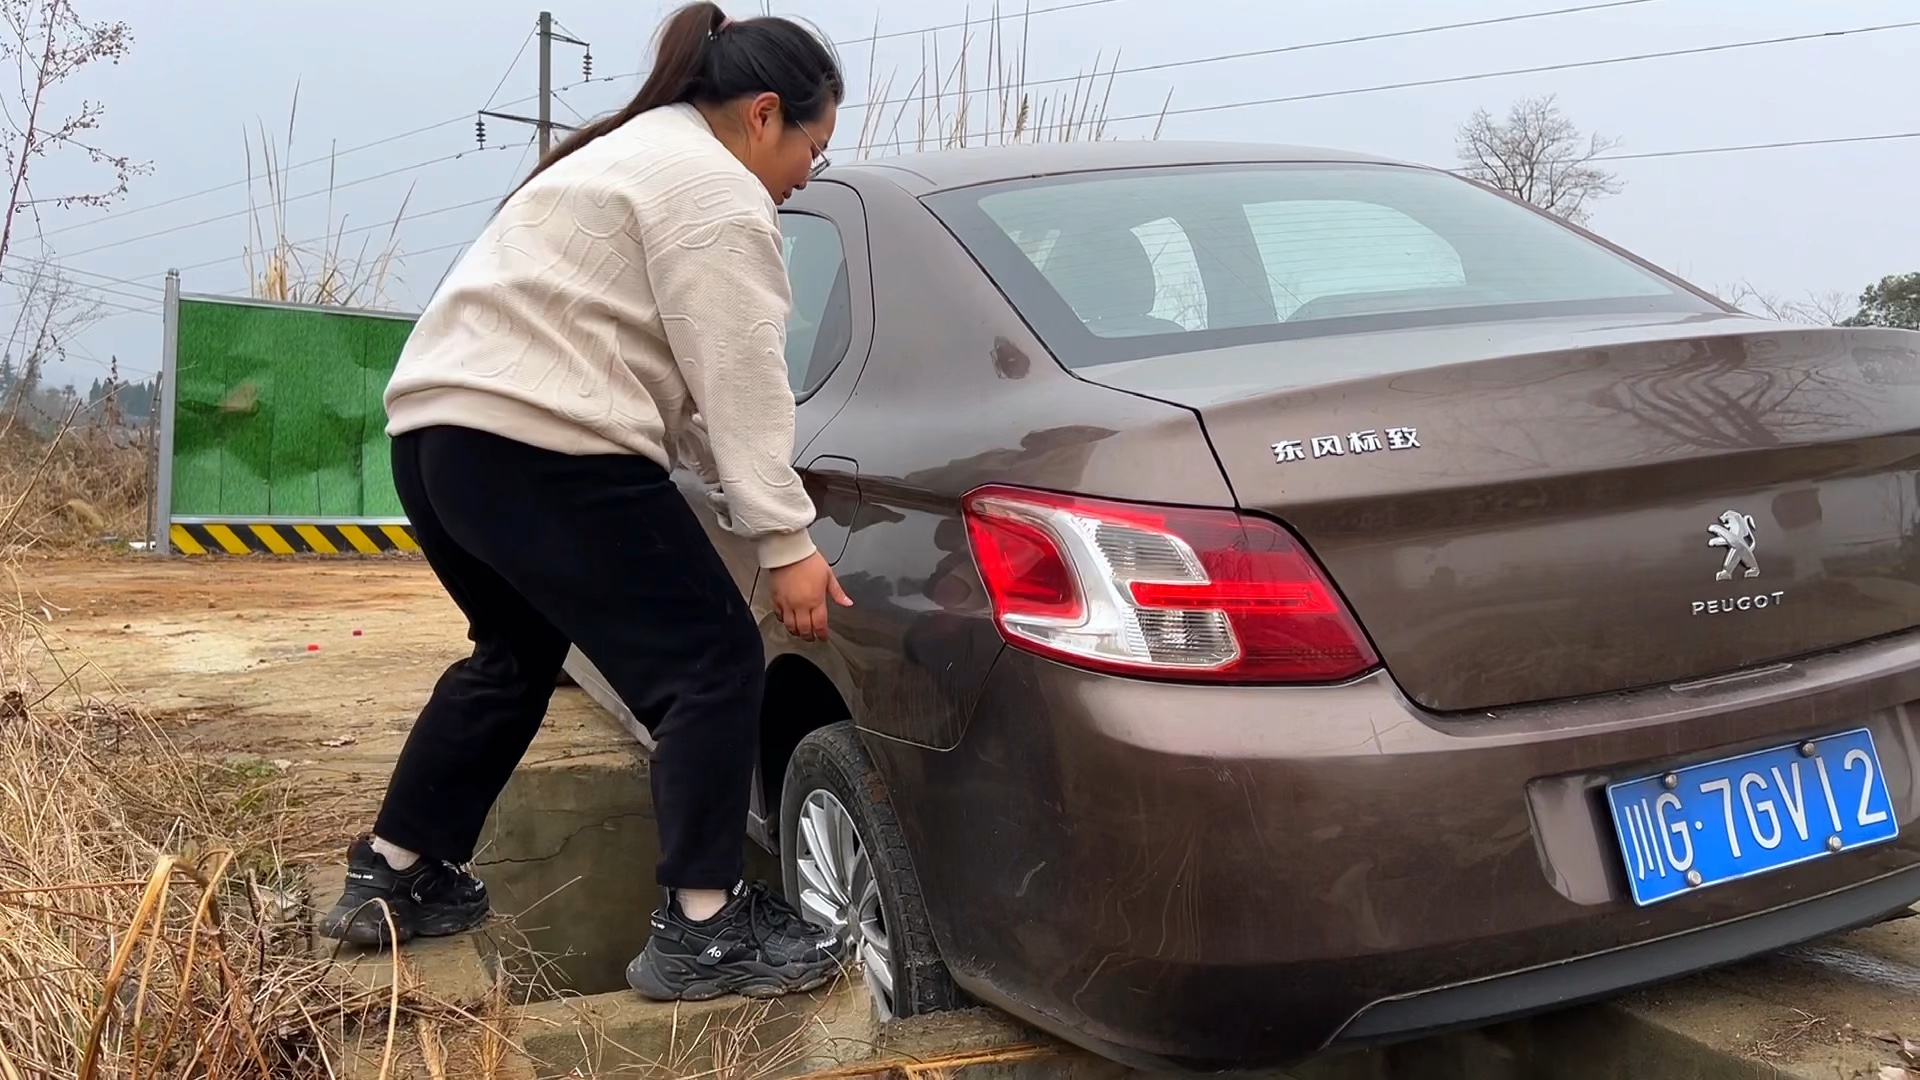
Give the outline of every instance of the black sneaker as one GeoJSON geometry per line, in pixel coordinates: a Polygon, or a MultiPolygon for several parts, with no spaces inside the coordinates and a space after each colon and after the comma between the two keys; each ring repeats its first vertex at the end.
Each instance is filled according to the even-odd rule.
{"type": "Polygon", "coordinates": [[[651,917],[651,936],[643,952],[627,966],[628,984],[642,996],[659,1001],[704,1001],[735,993],[752,998],[768,998],[811,991],[825,985],[840,969],[836,935],[805,920],[794,907],[760,883],[736,885],[726,906],[710,920],[698,923],[687,918],[673,898],[651,917]]]}
{"type": "Polygon", "coordinates": [[[490,913],[485,884],[459,865],[422,858],[405,872],[394,871],[384,857],[373,849],[370,836],[362,836],[350,847],[346,885],[343,895],[321,922],[322,935],[360,946],[381,947],[391,943],[387,915],[376,901],[387,900],[400,943],[418,937],[449,936],[481,925],[490,913]]]}

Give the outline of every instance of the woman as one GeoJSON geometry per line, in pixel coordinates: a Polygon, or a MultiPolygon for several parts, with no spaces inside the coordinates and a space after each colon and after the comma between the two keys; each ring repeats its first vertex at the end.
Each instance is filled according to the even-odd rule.
{"type": "Polygon", "coordinates": [[[460,933],[487,918],[486,887],[467,870],[485,817],[540,726],[570,643],[578,646],[655,735],[651,781],[662,851],[656,879],[666,892],[646,949],[628,969],[633,987],[654,999],[704,999],[735,991],[762,997],[816,988],[838,969],[835,941],[761,884],[743,884],[743,845],[765,667],[759,633],[739,590],[668,473],[679,460],[719,487],[711,499],[724,524],[754,540],[776,610],[790,632],[812,641],[827,634],[827,601],[850,603],[807,535],[815,512],[791,464],[794,407],[783,356],[789,294],[775,208],[820,170],[844,86],[830,49],[798,25],[775,17],[730,21],[712,3],[683,6],[662,29],[653,70],[632,103],[561,141],[507,200],[419,318],[386,392],[396,488],[428,562],[469,621],[473,653],[444,672],[404,747],[373,830],[350,847],[347,892],[322,924],[328,936],[371,946],[389,941],[384,899],[399,939],[460,933]]]}

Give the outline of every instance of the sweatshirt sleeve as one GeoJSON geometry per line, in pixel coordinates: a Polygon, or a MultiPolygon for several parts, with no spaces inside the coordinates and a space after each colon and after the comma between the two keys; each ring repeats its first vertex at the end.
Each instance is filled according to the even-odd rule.
{"type": "Polygon", "coordinates": [[[683,187],[683,198],[641,214],[646,270],[670,346],[700,414],[733,529],[755,541],[760,566],[774,568],[801,561],[816,550],[807,531],[817,513],[792,464],[795,407],[785,360],[786,319],[792,301],[778,230],[770,212],[745,197],[763,192],[716,191],[717,183],[698,192],[683,187]]]}

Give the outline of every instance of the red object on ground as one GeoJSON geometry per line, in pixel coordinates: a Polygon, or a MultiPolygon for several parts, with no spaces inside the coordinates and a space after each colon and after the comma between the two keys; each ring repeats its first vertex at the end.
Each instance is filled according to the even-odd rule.
{"type": "Polygon", "coordinates": [[[352,632],[352,636],[359,637],[363,635],[363,631],[360,629],[354,629],[352,632]]]}
{"type": "Polygon", "coordinates": [[[310,644],[306,647],[308,652],[315,652],[320,651],[320,645],[316,644],[310,644]]]}

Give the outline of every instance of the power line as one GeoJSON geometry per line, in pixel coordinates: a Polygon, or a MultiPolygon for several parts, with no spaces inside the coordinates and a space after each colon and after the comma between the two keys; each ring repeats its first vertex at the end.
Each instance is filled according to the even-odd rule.
{"type": "Polygon", "coordinates": [[[531,31],[523,40],[517,53],[494,90],[489,96],[482,108],[486,109],[492,107],[495,99],[504,87],[523,58],[527,49],[535,38],[535,32],[531,31]]]}
{"type": "Polygon", "coordinates": [[[158,305],[137,308],[131,305],[103,299],[97,299],[91,302],[114,311],[118,314],[142,314],[155,315],[159,314],[161,309],[158,305]]]}
{"type": "MultiPolygon", "coordinates": [[[[948,23],[886,34],[876,34],[850,43],[858,44],[995,22],[1117,3],[1123,0],[1076,0],[1068,3],[1016,13],[1011,13],[973,23],[948,23]]],[[[389,170],[289,197],[286,202],[299,201],[459,159],[475,151],[469,150],[389,170]]],[[[188,231],[206,225],[248,216],[254,211],[248,209],[214,216],[70,253],[62,258],[76,258],[147,239],[188,231]]],[[[286,167],[282,175],[317,164],[337,160],[350,154],[412,137],[466,121],[468,114],[452,119],[353,147],[286,167]]],[[[105,217],[52,230],[42,235],[48,237],[113,220],[122,220],[135,214],[218,192],[245,186],[248,181],[242,180],[209,188],[131,210],[116,217],[105,217]]],[[[609,82],[644,74],[640,71],[584,79],[556,89],[563,91],[598,82],[609,82]]],[[[504,108],[535,100],[539,95],[530,95],[505,103],[504,108]]],[[[512,64],[516,67],[533,37],[530,33],[512,64]]],[[[559,99],[566,108],[584,121],[585,117],[567,101],[559,99]]],[[[513,70],[511,66],[492,96],[505,84],[513,70]]],[[[509,144],[504,147],[493,146],[477,148],[488,150],[513,147],[509,144]]],[[[1652,0],[1630,0],[1637,3],[1652,0]]]]}
{"type": "MultiPolygon", "coordinates": [[[[1625,160],[1635,158],[1670,157],[1701,154],[1711,154],[1801,146],[1814,146],[1920,137],[1920,131],[1840,138],[1793,140],[1738,146],[1719,146],[1628,155],[1612,155],[1595,160],[1625,160]]],[[[431,217],[479,206],[497,204],[497,197],[488,197],[425,210],[403,216],[395,222],[384,222],[301,241],[300,244],[315,243],[337,236],[351,235],[391,227],[397,223],[431,217]]],[[[471,241],[460,242],[404,253],[408,255],[424,255],[461,247],[471,241]]],[[[205,268],[227,260],[224,258],[178,268],[183,271],[205,268]]]]}
{"type": "MultiPolygon", "coordinates": [[[[1604,155],[1593,160],[1599,161],[1641,160],[1797,148],[1869,143],[1920,138],[1920,130],[1872,135],[1784,140],[1759,143],[1715,146],[1626,154],[1604,155]]],[[[336,236],[352,235],[390,227],[408,221],[450,213],[496,202],[496,198],[488,197],[404,215],[396,222],[385,222],[297,242],[301,244],[321,242],[336,236]]],[[[427,248],[396,252],[396,258],[420,257],[465,248],[472,242],[468,239],[427,248]]],[[[159,315],[158,307],[139,308],[103,299],[101,304],[115,311],[114,317],[130,314],[159,315]]],[[[232,256],[178,268],[183,272],[212,267],[227,262],[232,256]]],[[[149,299],[89,285],[83,287],[141,301],[149,299]]]]}
{"type": "MultiPolygon", "coordinates": [[[[1050,6],[1027,8],[1019,11],[967,21],[953,22],[884,33],[876,32],[867,36],[836,43],[836,49],[841,50],[891,40],[959,29],[982,27],[1012,20],[1085,9],[1119,3],[1125,0],[1070,0],[1070,2],[1050,6]]],[[[650,68],[584,79],[558,88],[556,94],[592,84],[642,77],[650,73],[650,68]]]]}
{"type": "MultiPolygon", "coordinates": [[[[326,241],[341,236],[354,235],[394,227],[403,222],[415,219],[466,208],[486,202],[498,201],[493,199],[481,199],[441,208],[402,215],[395,219],[383,220],[370,225],[332,232],[323,236],[295,242],[293,246],[297,247],[326,241]]],[[[29,263],[53,266],[58,272],[82,274],[116,284],[122,284],[140,288],[154,287],[143,281],[125,278],[118,278],[70,267],[54,258],[35,258],[27,256],[8,256],[29,263]]],[[[200,269],[223,263],[235,256],[224,256],[218,259],[177,268],[183,270],[200,269]]],[[[110,293],[114,291],[86,282],[77,282],[77,286],[83,289],[101,291],[110,293]]],[[[513,150],[517,144],[501,144],[484,148],[488,150],[513,150]]],[[[522,151],[520,161],[523,168],[526,157],[527,149],[533,145],[530,140],[524,144],[519,144],[522,151]]],[[[210,223],[238,215],[231,214],[192,224],[196,226],[210,223]]],[[[463,156],[476,151],[469,150],[449,157],[422,164],[430,164],[463,156]]],[[[84,254],[119,246],[118,243],[84,251],[76,254],[84,254]]],[[[0,311],[12,306],[17,306],[21,301],[11,301],[0,305],[0,311]]],[[[323,193],[325,190],[296,197],[304,198],[323,193]]],[[[136,237],[119,243],[130,243],[147,237],[136,237]]],[[[163,233],[178,231],[189,226],[182,226],[176,229],[162,230],[163,233]]],[[[381,176],[407,171],[406,169],[397,169],[381,176]]],[[[157,278],[161,273],[150,274],[148,278],[157,278]]],[[[381,177],[367,177],[364,182],[381,177]]],[[[138,297],[144,301],[149,297],[138,297]]],[[[243,210],[242,215],[249,212],[243,210]]],[[[516,174],[521,170],[517,167],[516,174]]],[[[422,166],[410,166],[416,168],[422,166]]]]}
{"type": "Polygon", "coordinates": [[[139,315],[156,317],[162,314],[159,307],[148,309],[123,309],[96,321],[107,321],[131,315],[139,315]]]}
{"type": "MultiPolygon", "coordinates": [[[[515,149],[510,143],[496,146],[478,147],[374,174],[285,198],[281,205],[291,204],[464,158],[470,155],[490,151],[515,149]]],[[[257,208],[250,208],[212,216],[61,255],[60,260],[75,258],[121,247],[146,240],[193,230],[211,224],[248,217],[258,213],[257,208]]],[[[49,259],[34,259],[34,262],[56,261],[49,259]]]]}
{"type": "MultiPolygon", "coordinates": [[[[502,146],[483,146],[384,171],[341,183],[333,183],[328,186],[285,198],[282,205],[305,200],[397,176],[453,161],[459,160],[471,154],[491,150],[514,149],[510,143],[502,146]]],[[[63,255],[62,259],[76,258],[146,240],[193,230],[209,224],[251,216],[257,212],[251,208],[213,216],[115,241],[63,255]]],[[[487,101],[489,108],[510,77],[535,37],[529,32],[505,74],[487,101]]],[[[90,222],[53,231],[42,235],[48,236],[98,222],[90,222]]],[[[340,152],[336,157],[381,143],[372,143],[340,152]]],[[[289,167],[282,174],[290,173],[295,169],[326,159],[316,160],[289,167]]],[[[238,185],[230,184],[207,191],[222,190],[238,185]]],[[[184,196],[179,200],[168,201],[179,201],[192,196],[184,196]]]]}
{"type": "MultiPolygon", "coordinates": [[[[1096,79],[1177,69],[1238,60],[1267,57],[1302,51],[1387,40],[1641,5],[1662,0],[1611,0],[1607,2],[1370,34],[1136,66],[1100,72],[1022,81],[1022,88],[1078,82],[1091,78],[1096,79]]],[[[924,93],[901,98],[862,102],[841,107],[840,112],[907,103],[943,95],[924,93]]]]}
{"type": "MultiPolygon", "coordinates": [[[[339,238],[387,229],[397,230],[399,226],[407,222],[484,205],[498,205],[500,196],[490,196],[445,206],[406,213],[391,219],[349,229],[336,230],[323,235],[290,242],[291,247],[298,248],[339,238]]],[[[224,257],[172,268],[182,273],[224,264],[235,256],[224,257]]],[[[412,252],[396,251],[396,258],[412,255],[426,254],[468,244],[469,240],[455,245],[444,245],[440,248],[412,252]]],[[[524,167],[528,150],[532,148],[536,139],[531,138],[522,144],[521,167],[524,167]]],[[[515,144],[503,144],[497,149],[512,149],[515,144]]],[[[516,176],[521,169],[515,168],[516,176]]]]}
{"type": "MultiPolygon", "coordinates": [[[[1784,140],[1762,143],[1717,146],[1628,154],[1604,155],[1592,160],[1601,161],[1640,160],[1796,148],[1866,143],[1920,138],[1920,130],[1872,135],[1810,139],[1784,140]]],[[[401,222],[448,213],[497,201],[491,197],[427,210],[403,216],[401,222]]],[[[397,252],[396,258],[419,257],[465,248],[470,245],[471,239],[427,248],[397,252]]],[[[111,319],[131,314],[144,315],[159,315],[158,307],[138,308],[102,299],[99,304],[115,311],[111,319]]],[[[388,227],[395,223],[380,224],[307,240],[299,243],[319,242],[335,235],[348,235],[388,227]]],[[[225,262],[229,256],[224,258],[178,268],[183,272],[210,267],[225,262]]],[[[148,298],[115,292],[114,295],[143,300],[148,298]]]]}
{"type": "MultiPolygon", "coordinates": [[[[1710,54],[1752,48],[1920,27],[1920,20],[1915,21],[1735,42],[1598,59],[1473,73],[1464,75],[1381,84],[1338,90],[1228,102],[1096,119],[1112,123],[1227,111],[1268,105],[1337,98],[1396,90],[1465,83],[1497,78],[1591,68],[1651,60],[1710,54]]],[[[898,140],[872,144],[866,149],[875,149],[925,145],[922,140],[898,140]]],[[[1003,138],[1015,132],[1004,130],[968,134],[968,138],[1003,138]]]]}
{"type": "MultiPolygon", "coordinates": [[[[349,229],[337,230],[291,243],[296,247],[324,242],[341,237],[358,235],[381,230],[395,228],[400,224],[484,205],[495,205],[500,201],[498,196],[491,195],[483,198],[417,212],[403,214],[389,220],[349,229]]],[[[230,255],[198,263],[177,267],[178,271],[185,272],[223,264],[236,257],[230,255]]]]}
{"type": "MultiPolygon", "coordinates": [[[[110,285],[81,281],[67,281],[71,287],[90,296],[109,296],[132,300],[144,304],[152,303],[155,299],[153,292],[159,289],[160,285],[91,274],[115,285],[126,285],[133,288],[147,290],[142,293],[131,293],[110,285]]],[[[31,302],[31,287],[21,290],[22,295],[15,299],[0,303],[0,311],[24,308],[31,302]]],[[[39,268],[30,265],[38,261],[28,257],[9,253],[6,257],[8,264],[30,272],[39,268]]],[[[55,266],[56,273],[67,273],[66,268],[55,266]]]]}
{"type": "MultiPolygon", "coordinates": [[[[1720,44],[1709,46],[1637,54],[1626,56],[1478,73],[1434,79],[1418,80],[1324,92],[1232,102],[1111,118],[1109,122],[1154,118],[1166,115],[1185,115],[1308,100],[1313,100],[1420,87],[1473,81],[1524,74],[1533,74],[1694,55],[1827,38],[1832,38],[1920,26],[1920,21],[1910,22],[1720,44]]],[[[1546,12],[1526,13],[1494,19],[1392,32],[1333,42],[1306,43],[1274,51],[1292,51],[1363,40],[1437,32],[1441,30],[1543,17],[1604,8],[1626,6],[1651,0],[1615,0],[1614,3],[1585,5],[1546,12]]],[[[395,220],[344,231],[336,235],[353,235],[390,227],[402,222],[468,208],[497,201],[490,197],[412,214],[406,214],[395,220]]],[[[250,211],[240,211],[110,244],[83,250],[74,255],[89,254],[160,235],[183,231],[203,225],[247,215],[250,211]]],[[[352,186],[455,159],[473,151],[468,151],[408,166],[352,181],[338,187],[352,186]]],[[[336,158],[342,154],[394,141],[463,120],[464,116],[458,119],[369,143],[332,156],[336,158]]],[[[1095,6],[1120,0],[1080,0],[1080,2],[1033,10],[1030,15],[1095,6]]],[[[1729,152],[1739,148],[1702,148],[1697,150],[1668,152],[1660,155],[1618,155],[1614,160],[1626,160],[1643,156],[1679,156],[1687,154],[1729,152]]],[[[888,35],[874,35],[864,40],[875,41],[890,37],[977,25],[972,23],[955,23],[913,31],[903,31],[888,35]]],[[[1210,57],[1153,66],[1160,68],[1211,62],[1246,55],[1261,55],[1268,51],[1257,53],[1210,57]]],[[[126,284],[138,284],[128,279],[116,279],[76,268],[74,272],[126,284]]],[[[916,145],[911,139],[873,145],[873,148],[916,145]]],[[[198,269],[226,262],[228,257],[192,265],[181,269],[198,269]]],[[[1834,141],[1862,141],[1906,137],[1901,135],[1863,137],[1859,139],[1834,141]]],[[[1823,145],[1826,140],[1811,140],[1786,143],[1781,145],[1823,145]]],[[[292,198],[297,199],[309,198],[324,193],[326,188],[292,198]]],[[[303,244],[323,241],[337,234],[330,234],[301,242],[303,244]]],[[[986,133],[978,137],[986,138],[1009,133],[986,133]]],[[[628,77],[624,75],[602,77],[613,79],[628,77]]],[[[242,181],[225,187],[241,186],[242,181]]],[[[315,161],[331,160],[324,157],[315,161]]],[[[1756,145],[1755,149],[1768,148],[1756,145]]]]}
{"type": "MultiPolygon", "coordinates": [[[[362,151],[406,140],[458,124],[464,125],[472,119],[469,111],[455,117],[339,150],[287,166],[282,171],[286,174],[339,159],[362,151]]],[[[247,186],[248,180],[243,179],[213,186],[90,220],[76,223],[45,232],[42,236],[49,237],[114,221],[120,221],[132,216],[214,194],[247,186]]],[[[528,95],[502,104],[503,109],[535,100],[538,95],[528,95]]]]}
{"type": "Polygon", "coordinates": [[[61,265],[54,256],[37,257],[9,252],[7,258],[20,261],[23,266],[53,265],[61,274],[76,274],[112,284],[125,285],[137,288],[160,288],[159,284],[153,282],[113,276],[92,271],[61,265]]]}
{"type": "MultiPolygon", "coordinates": [[[[157,298],[152,291],[145,293],[134,293],[108,286],[79,283],[71,283],[77,289],[99,296],[117,297],[147,304],[154,302],[157,298]]],[[[29,302],[24,296],[21,300],[10,302],[6,307],[24,306],[29,302]]]]}
{"type": "Polygon", "coordinates": [[[1590,159],[1596,161],[1620,161],[1657,159],[1791,148],[1879,142],[1920,138],[1920,130],[1875,135],[1791,140],[1762,143],[1697,148],[1680,150],[1603,155],[1590,159]]]}
{"type": "MultiPolygon", "coordinates": [[[[464,113],[457,117],[414,129],[294,164],[283,168],[286,174],[318,164],[329,162],[365,150],[409,139],[457,124],[464,124],[470,121],[472,113],[464,113]]],[[[118,221],[142,213],[213,194],[246,186],[249,181],[243,179],[211,187],[131,209],[117,215],[111,215],[50,230],[42,235],[50,237],[112,221],[118,221]]],[[[506,104],[511,105],[533,100],[530,96],[506,104]]]]}
{"type": "Polygon", "coordinates": [[[851,40],[842,47],[866,44],[871,45],[881,41],[988,25],[1013,19],[1024,19],[1029,17],[1109,5],[1123,0],[1074,0],[1070,2],[1041,8],[1030,8],[1002,15],[882,34],[877,32],[867,37],[851,40]]]}
{"type": "MultiPolygon", "coordinates": [[[[1023,18],[1117,3],[1124,0],[1076,0],[1069,3],[1008,14],[972,22],[952,23],[870,36],[849,42],[849,46],[970,26],[985,25],[1013,18],[1023,18]]],[[[472,112],[463,112],[456,116],[293,164],[284,169],[287,174],[364,151],[425,135],[448,127],[471,123],[472,112]]],[[[96,226],[210,195],[247,186],[245,179],[210,187],[47,231],[43,236],[49,237],[96,226]]],[[[611,82],[646,74],[644,70],[587,78],[556,88],[557,93],[596,83],[611,82]]],[[[501,109],[510,108],[537,100],[538,94],[531,94],[499,104],[501,109]]]]}

